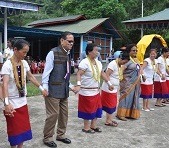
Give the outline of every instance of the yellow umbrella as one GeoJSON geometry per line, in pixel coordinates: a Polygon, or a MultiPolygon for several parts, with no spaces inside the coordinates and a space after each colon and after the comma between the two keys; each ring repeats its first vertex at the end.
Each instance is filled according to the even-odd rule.
{"type": "Polygon", "coordinates": [[[147,48],[150,44],[152,42],[153,38],[158,38],[161,42],[161,44],[165,47],[167,47],[167,43],[166,42],[160,35],[156,34],[152,34],[150,35],[144,35],[141,39],[137,44],[137,48],[138,50],[137,54],[137,58],[140,62],[140,64],[143,64],[144,56],[147,48]]]}

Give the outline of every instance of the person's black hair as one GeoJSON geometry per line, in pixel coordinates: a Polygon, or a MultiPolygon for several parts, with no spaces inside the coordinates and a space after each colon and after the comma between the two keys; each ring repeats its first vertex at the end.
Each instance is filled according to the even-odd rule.
{"type": "Polygon", "coordinates": [[[86,55],[90,54],[88,53],[92,51],[93,51],[94,46],[95,47],[97,47],[99,46],[93,43],[89,43],[89,45],[88,43],[86,48],[85,52],[86,50],[86,55]]]}
{"type": "Polygon", "coordinates": [[[25,41],[27,40],[21,39],[17,39],[19,40],[16,40],[13,47],[17,49],[18,51],[22,49],[25,45],[30,46],[29,42],[25,41]]]}
{"type": "Polygon", "coordinates": [[[61,36],[62,39],[66,40],[66,39],[68,35],[72,35],[72,33],[68,31],[66,31],[62,33],[61,36]]]}
{"type": "Polygon", "coordinates": [[[162,47],[161,53],[163,54],[164,53],[169,52],[169,48],[165,47],[162,47]]]}
{"type": "Polygon", "coordinates": [[[131,52],[131,48],[135,46],[136,47],[137,47],[136,44],[131,44],[127,45],[127,46],[125,51],[130,52],[131,52]]]}
{"type": "Polygon", "coordinates": [[[7,42],[8,41],[11,42],[11,46],[13,47],[15,42],[15,39],[13,38],[8,38],[7,42]]]}
{"type": "Polygon", "coordinates": [[[130,60],[130,58],[129,53],[125,51],[121,51],[119,58],[121,58],[123,60],[130,60]]]}

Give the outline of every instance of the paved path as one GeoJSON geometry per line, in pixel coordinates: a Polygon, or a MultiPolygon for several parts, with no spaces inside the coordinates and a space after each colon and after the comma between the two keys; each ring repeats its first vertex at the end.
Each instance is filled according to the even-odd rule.
{"type": "MultiPolygon", "coordinates": [[[[118,120],[113,116],[115,120],[119,123],[119,127],[109,127],[104,125],[105,117],[105,113],[103,113],[103,118],[98,120],[98,126],[102,128],[103,133],[87,134],[82,132],[81,130],[83,126],[83,120],[77,118],[77,104],[78,102],[77,95],[74,95],[71,91],[69,99],[69,118],[67,131],[66,136],[72,140],[72,144],[68,145],[64,144],[60,142],[57,142],[58,148],[168,148],[169,146],[169,105],[165,107],[154,107],[156,111],[145,112],[141,110],[141,118],[138,120],[129,120],[126,122],[118,120]]],[[[29,97],[28,102],[31,122],[33,134],[33,140],[26,142],[24,148],[46,148],[42,142],[43,136],[43,130],[45,118],[45,114],[44,99],[40,95],[35,97],[29,97]]],[[[6,130],[6,126],[4,116],[0,112],[0,148],[9,148],[8,144],[6,130]]],[[[151,100],[151,106],[154,106],[155,100],[151,100]]],[[[140,99],[140,105],[142,105],[142,99],[140,99]]]]}
{"type": "MultiPolygon", "coordinates": [[[[68,145],[57,142],[59,148],[165,148],[169,147],[169,120],[168,116],[169,110],[169,106],[164,107],[160,108],[155,107],[155,111],[147,112],[141,111],[141,118],[138,120],[129,120],[126,122],[117,120],[114,116],[115,120],[119,122],[119,127],[108,127],[104,125],[105,113],[103,113],[103,118],[98,120],[98,126],[102,128],[103,133],[87,134],[81,131],[83,125],[83,121],[77,118],[77,96],[72,93],[69,99],[69,118],[68,127],[66,135],[72,140],[72,144],[68,145]]],[[[32,97],[28,98],[29,109],[33,134],[33,140],[26,142],[24,148],[45,148],[42,141],[43,137],[43,129],[45,117],[45,113],[44,100],[41,95],[40,96],[32,97]]],[[[2,114],[0,114],[0,148],[7,148],[8,146],[6,131],[5,120],[2,114]]],[[[151,102],[152,106],[156,100],[152,100],[151,102]]],[[[142,102],[142,100],[139,101],[142,102]]]]}

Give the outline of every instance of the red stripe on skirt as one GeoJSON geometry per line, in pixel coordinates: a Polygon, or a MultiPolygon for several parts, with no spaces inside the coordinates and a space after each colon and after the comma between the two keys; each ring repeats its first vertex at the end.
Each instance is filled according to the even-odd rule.
{"type": "Polygon", "coordinates": [[[147,85],[145,84],[141,84],[141,95],[149,96],[153,95],[152,94],[153,85],[151,84],[147,85]]]}
{"type": "Polygon", "coordinates": [[[168,90],[167,82],[161,82],[162,91],[162,95],[165,94],[165,95],[168,94],[169,91],[168,90]]]}
{"type": "Polygon", "coordinates": [[[169,95],[169,80],[166,80],[167,84],[168,92],[169,95]]]}
{"type": "Polygon", "coordinates": [[[93,96],[84,96],[79,94],[78,107],[78,111],[86,113],[92,113],[97,112],[95,111],[99,108],[102,108],[100,94],[99,92],[97,95],[93,96]]]}
{"type": "Polygon", "coordinates": [[[160,94],[164,95],[168,94],[169,90],[168,89],[167,82],[156,82],[155,80],[154,85],[154,94],[160,94]]]}
{"type": "Polygon", "coordinates": [[[9,136],[14,136],[22,133],[27,131],[31,129],[30,124],[29,116],[28,112],[28,108],[27,105],[24,106],[20,108],[14,110],[17,112],[14,113],[14,117],[10,117],[5,115],[7,124],[7,132],[9,136]]]}
{"type": "Polygon", "coordinates": [[[161,85],[159,81],[155,81],[154,84],[154,94],[162,94],[162,89],[161,85]]]}
{"type": "Polygon", "coordinates": [[[109,93],[102,90],[101,95],[102,106],[109,107],[107,108],[112,108],[116,107],[117,103],[117,93],[109,93]]]}

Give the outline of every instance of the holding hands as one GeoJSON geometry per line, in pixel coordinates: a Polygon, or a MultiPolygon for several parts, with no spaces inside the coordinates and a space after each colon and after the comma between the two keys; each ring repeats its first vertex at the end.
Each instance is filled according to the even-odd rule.
{"type": "Polygon", "coordinates": [[[76,85],[75,88],[74,93],[77,94],[80,90],[81,85],[80,87],[80,85],[76,85]]]}
{"type": "Polygon", "coordinates": [[[5,105],[5,115],[7,116],[14,117],[14,112],[16,112],[13,107],[12,104],[8,104],[10,105],[5,105]]]}
{"type": "Polygon", "coordinates": [[[161,79],[161,80],[165,80],[166,79],[164,74],[162,74],[161,79]]]}
{"type": "Polygon", "coordinates": [[[48,96],[48,92],[45,88],[42,92],[42,94],[45,98],[46,97],[48,96]]]}
{"type": "Polygon", "coordinates": [[[48,91],[45,89],[44,89],[40,84],[39,89],[42,93],[43,96],[46,97],[48,96],[48,91]]]}
{"type": "Polygon", "coordinates": [[[76,86],[73,85],[69,86],[72,91],[76,94],[78,93],[80,89],[80,85],[78,86],[79,85],[76,86]]]}

